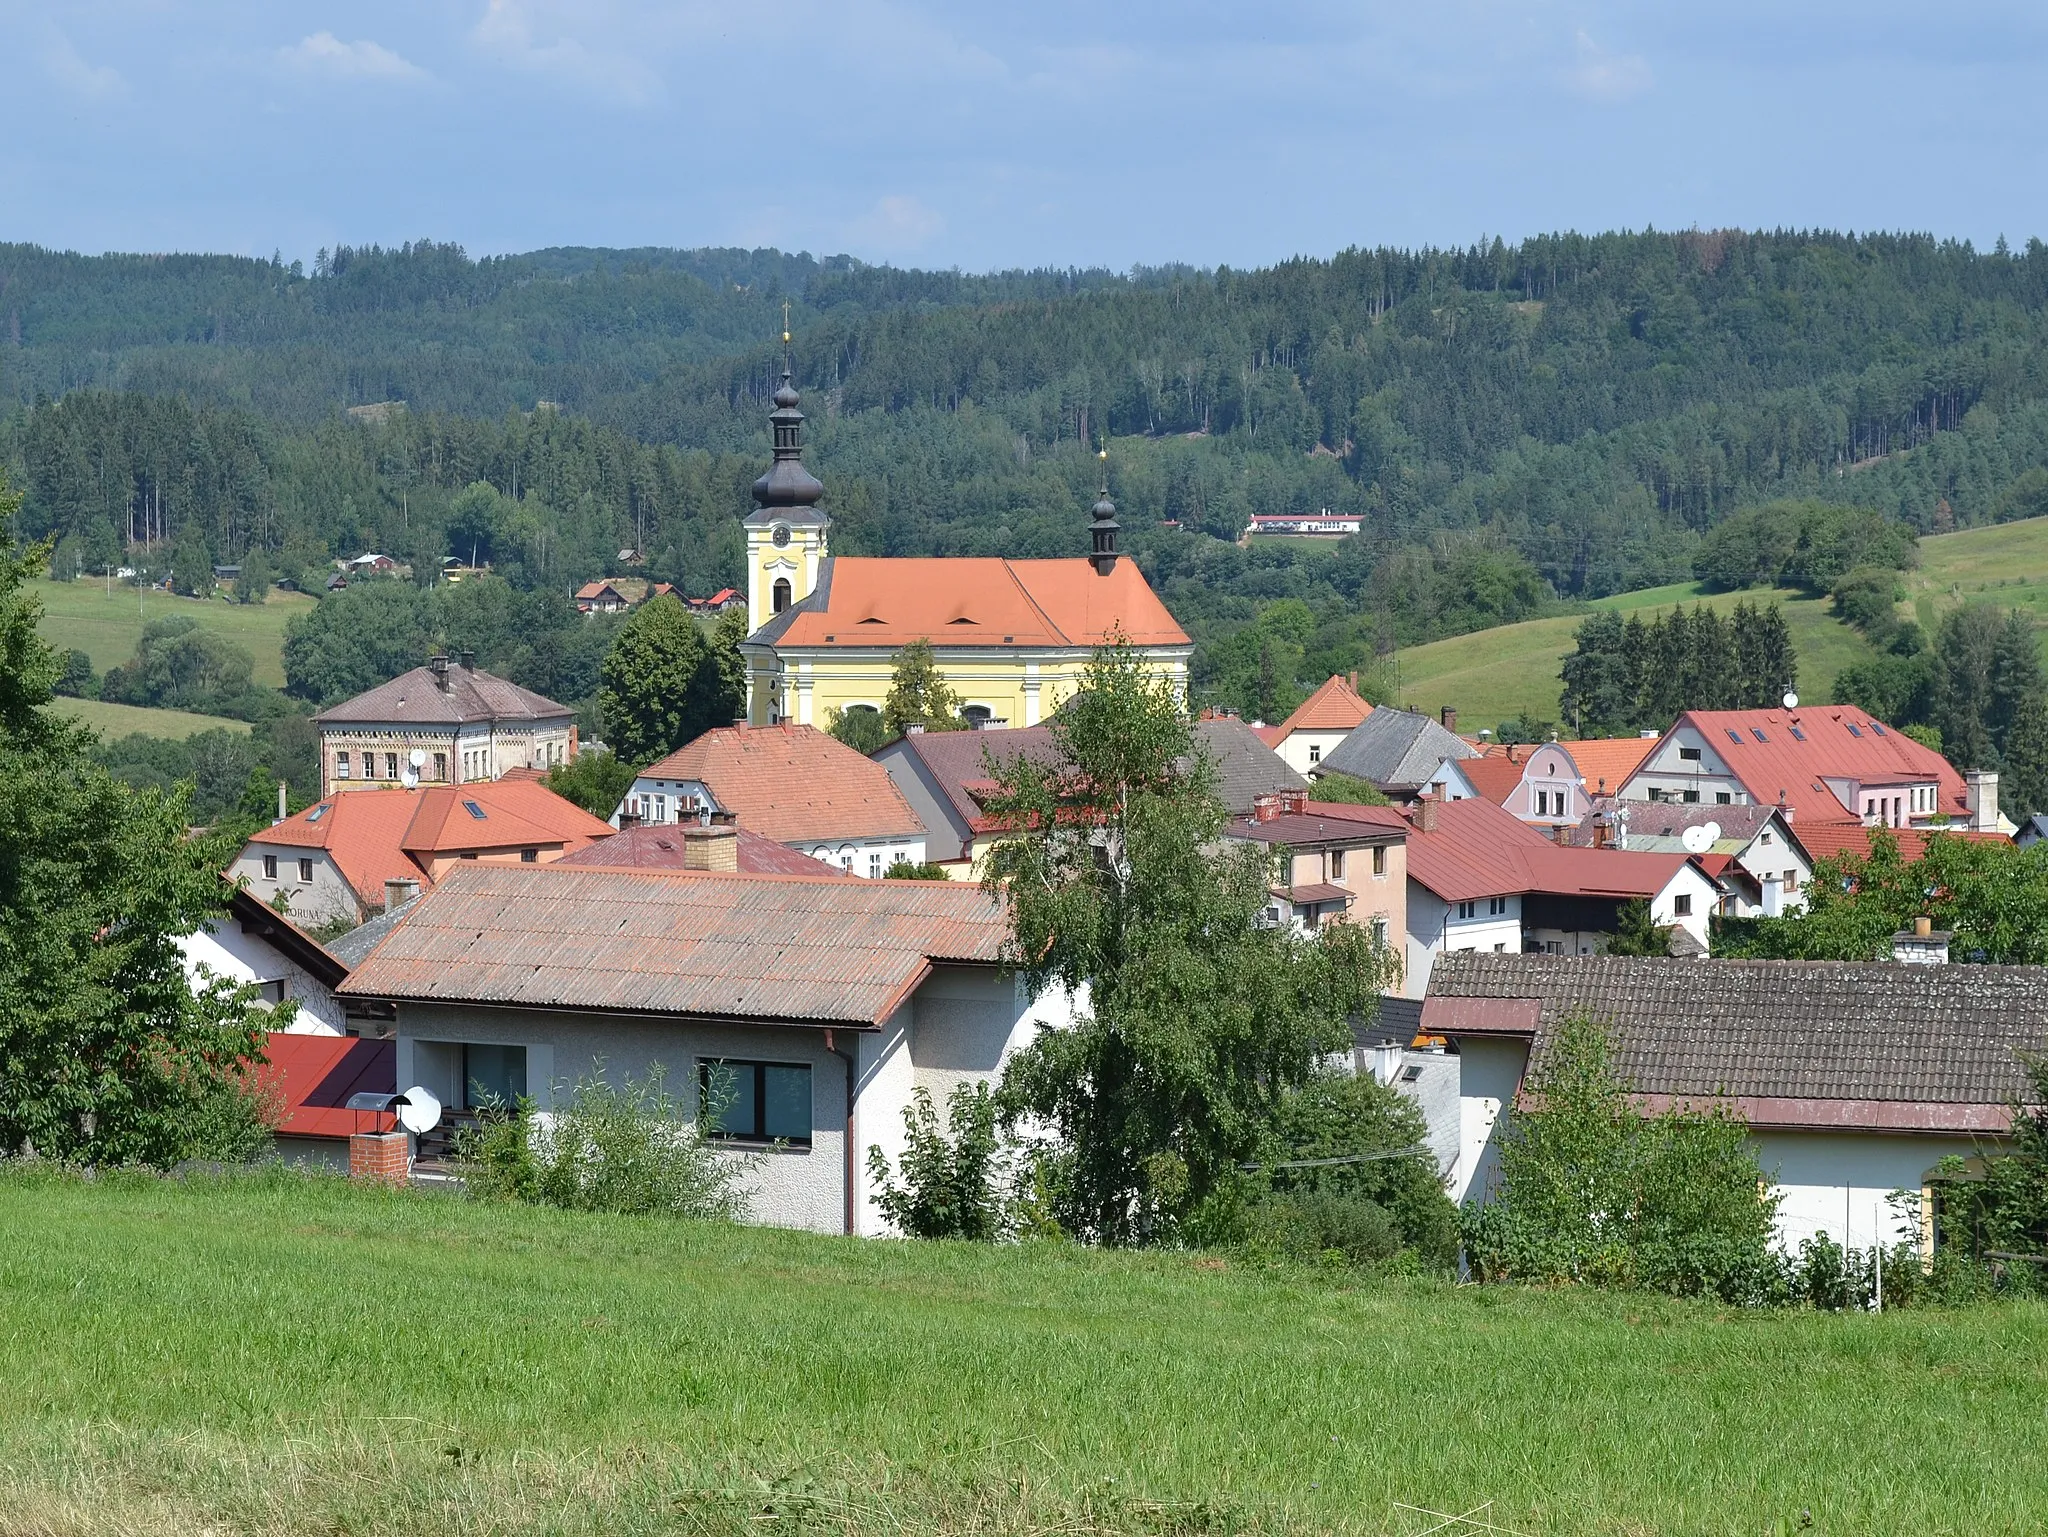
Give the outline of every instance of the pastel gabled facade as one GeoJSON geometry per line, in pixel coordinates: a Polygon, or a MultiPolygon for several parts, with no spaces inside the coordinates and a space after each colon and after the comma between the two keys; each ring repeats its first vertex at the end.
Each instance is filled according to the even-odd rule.
{"type": "Polygon", "coordinates": [[[749,722],[760,727],[786,722],[828,728],[842,711],[880,709],[889,691],[897,652],[912,641],[928,641],[947,684],[963,700],[963,713],[981,726],[1032,726],[1047,718],[1075,690],[1095,650],[1119,636],[1135,647],[1153,669],[1184,693],[1192,644],[1132,561],[1115,550],[1116,521],[1106,493],[1094,510],[1092,554],[1063,559],[1018,560],[972,557],[916,559],[833,556],[829,548],[830,517],[819,504],[824,488],[801,464],[799,395],[786,371],[771,414],[775,461],[752,489],[757,508],[748,518],[749,722]]]}

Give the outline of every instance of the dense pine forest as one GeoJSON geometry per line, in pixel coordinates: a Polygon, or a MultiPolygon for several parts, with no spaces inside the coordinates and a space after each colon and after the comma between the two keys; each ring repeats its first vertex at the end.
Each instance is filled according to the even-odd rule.
{"type": "Polygon", "coordinates": [[[518,589],[560,595],[638,549],[646,572],[703,592],[737,579],[746,486],[766,456],[765,412],[787,302],[816,468],[827,482],[841,552],[1054,554],[1080,551],[1103,437],[1130,547],[1197,639],[1203,692],[1250,710],[1277,710],[1322,676],[1403,646],[1693,574],[1719,556],[1705,536],[1743,507],[1792,500],[1868,508],[1909,535],[2048,511],[2048,248],[1982,251],[1921,236],[1643,232],[1410,252],[1362,249],[1255,270],[934,274],[764,252],[555,250],[477,261],[441,242],[323,251],[309,274],[296,264],[194,256],[88,258],[0,244],[0,455],[27,494],[26,533],[59,537],[59,574],[124,562],[169,570],[175,548],[297,575],[373,547],[431,571],[444,553],[486,562],[518,589]],[[1323,508],[1362,515],[1365,533],[1341,543],[1238,542],[1252,515],[1323,508]]]}

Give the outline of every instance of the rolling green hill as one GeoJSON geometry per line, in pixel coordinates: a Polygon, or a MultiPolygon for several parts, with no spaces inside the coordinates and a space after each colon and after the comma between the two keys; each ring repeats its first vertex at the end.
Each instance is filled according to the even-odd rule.
{"type": "Polygon", "coordinates": [[[44,610],[38,633],[60,651],[79,649],[89,653],[95,671],[103,672],[130,659],[147,621],[173,615],[193,616],[203,628],[248,649],[254,659],[254,682],[275,688],[283,685],[282,645],[284,628],[291,616],[310,609],[316,600],[299,594],[276,591],[264,605],[240,605],[219,599],[203,600],[180,597],[154,589],[141,591],[116,584],[111,589],[87,579],[73,582],[40,581],[31,585],[44,610]]]}
{"type": "Polygon", "coordinates": [[[132,734],[178,740],[209,730],[220,729],[246,734],[252,729],[247,722],[180,710],[151,708],[91,700],[60,697],[53,703],[56,710],[95,729],[108,742],[132,734]]]}
{"type": "MultiPolygon", "coordinates": [[[[1383,681],[1408,707],[1433,712],[1453,705],[1468,731],[1520,716],[1552,721],[1558,712],[1559,670],[1583,615],[1575,614],[1535,620],[1459,636],[1403,651],[1391,661],[1383,681]]],[[[1908,603],[1921,625],[1931,633],[1945,611],[1972,600],[2023,610],[2033,618],[2048,653],[2048,517],[1922,538],[1920,568],[1907,574],[1908,603]]],[[[1698,583],[1680,583],[1595,600],[1588,608],[1654,611],[1702,600],[1723,611],[1742,601],[1776,601],[1782,606],[1799,658],[1799,691],[1813,703],[1831,699],[1833,683],[1843,669],[1874,654],[1860,635],[1828,614],[1829,602],[1792,591],[1707,594],[1698,583]]]]}

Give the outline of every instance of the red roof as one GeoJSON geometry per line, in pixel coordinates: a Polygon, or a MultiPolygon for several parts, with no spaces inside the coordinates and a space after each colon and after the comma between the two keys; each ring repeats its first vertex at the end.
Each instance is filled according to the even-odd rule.
{"type": "MultiPolygon", "coordinates": [[[[563,865],[582,867],[684,869],[685,865],[683,829],[677,825],[645,824],[621,831],[559,861],[563,865]]],[[[832,875],[852,878],[849,872],[818,860],[743,826],[735,828],[738,872],[748,874],[832,875]]]]}
{"type": "MultiPolygon", "coordinates": [[[[1878,830],[1853,819],[1840,818],[1826,821],[1808,822],[1802,819],[1795,822],[1790,830],[1813,861],[1847,852],[1860,860],[1867,858],[1871,851],[1871,835],[1878,830]]],[[[1885,829],[1898,841],[1902,857],[1910,861],[1922,857],[1931,838],[1938,836],[1985,842],[2005,843],[2009,841],[2002,834],[1959,827],[1885,829]]]]}
{"type": "Polygon", "coordinates": [[[611,827],[532,779],[520,778],[409,790],[394,787],[340,792],[253,836],[249,847],[324,848],[360,900],[380,902],[386,880],[408,879],[430,884],[422,862],[412,857],[544,845],[572,852],[612,833],[611,827]],[[479,818],[468,809],[472,803],[484,814],[479,818]]]}
{"type": "Polygon", "coordinates": [[[737,726],[712,729],[639,773],[639,780],[695,781],[707,786],[721,810],[734,812],[742,825],[778,842],[919,836],[927,831],[883,767],[812,726],[785,723],[766,727],[737,726]]]}
{"type": "Polygon", "coordinates": [[[1493,804],[1502,805],[1522,782],[1528,763],[1527,755],[1515,756],[1503,753],[1487,755],[1457,762],[1455,766],[1471,783],[1478,794],[1493,804]]]}
{"type": "Polygon", "coordinates": [[[894,648],[922,638],[941,646],[1083,647],[1105,644],[1118,632],[1138,646],[1188,645],[1189,640],[1131,559],[1121,557],[1105,576],[1086,558],[1016,560],[988,557],[920,558],[833,557],[817,591],[785,616],[787,625],[770,633],[771,644],[796,647],[827,645],[894,648]]]}
{"type": "Polygon", "coordinates": [[[1529,893],[1632,898],[1655,896],[1688,862],[1687,855],[1642,853],[1559,846],[1487,799],[1446,802],[1436,805],[1436,831],[1422,832],[1419,811],[1408,813],[1407,875],[1445,901],[1472,901],[1483,897],[1529,893]]]}
{"type": "Polygon", "coordinates": [[[395,1040],[282,1032],[269,1034],[262,1048],[268,1064],[255,1070],[258,1081],[282,1096],[280,1133],[307,1137],[346,1138],[357,1130],[388,1130],[388,1123],[372,1126],[372,1117],[342,1108],[351,1094],[358,1092],[396,1093],[395,1040]]]}
{"type": "Polygon", "coordinates": [[[1936,810],[1959,817],[1967,814],[1966,786],[1960,774],[1940,754],[1848,705],[1827,705],[1794,710],[1694,711],[1681,715],[1672,730],[1690,723],[1758,803],[1775,804],[1781,799],[1796,811],[1795,830],[1803,836],[1809,824],[1843,819],[1846,805],[1824,781],[1831,778],[1875,785],[1936,782],[1936,810]]]}

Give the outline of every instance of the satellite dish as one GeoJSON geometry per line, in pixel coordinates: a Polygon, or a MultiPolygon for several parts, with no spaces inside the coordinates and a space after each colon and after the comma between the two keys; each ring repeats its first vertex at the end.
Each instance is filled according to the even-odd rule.
{"type": "Polygon", "coordinates": [[[416,767],[408,766],[402,776],[402,782],[405,788],[409,789],[416,788],[421,778],[416,767]]]}
{"type": "Polygon", "coordinates": [[[1707,852],[1715,840],[1715,832],[1712,828],[1712,823],[1685,828],[1681,836],[1682,847],[1688,854],[1695,855],[1707,852]]]}
{"type": "Polygon", "coordinates": [[[1782,701],[1783,707],[1788,711],[1798,709],[1799,700],[1796,692],[1788,690],[1783,696],[1782,701]]]}
{"type": "Polygon", "coordinates": [[[415,770],[424,766],[427,756],[424,749],[414,748],[409,755],[409,762],[415,770]]]}
{"type": "Polygon", "coordinates": [[[1709,843],[1717,842],[1723,837],[1723,829],[1717,821],[1708,821],[1703,828],[1707,835],[1709,843]]]}
{"type": "Polygon", "coordinates": [[[414,1086],[398,1097],[393,1107],[398,1122],[407,1131],[419,1136],[433,1129],[440,1123],[442,1108],[436,1096],[422,1087],[414,1086]]]}

